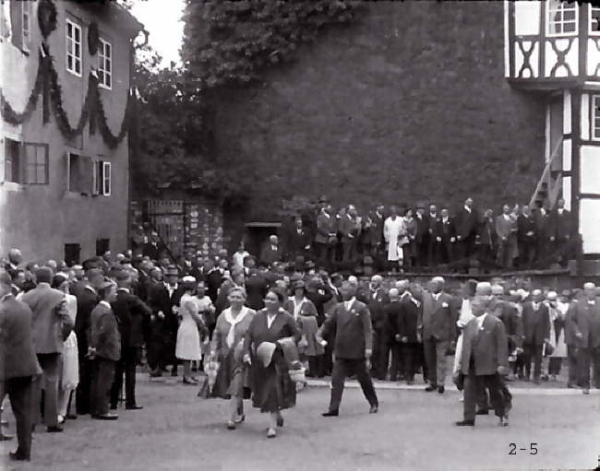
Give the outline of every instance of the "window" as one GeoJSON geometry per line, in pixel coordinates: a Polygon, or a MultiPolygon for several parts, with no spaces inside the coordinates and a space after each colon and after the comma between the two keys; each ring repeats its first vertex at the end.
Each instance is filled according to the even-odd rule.
{"type": "Polygon", "coordinates": [[[96,239],[96,256],[102,256],[106,254],[110,249],[110,239],[104,238],[100,239],[96,239]]]}
{"type": "Polygon", "coordinates": [[[67,70],[77,76],[82,76],[82,32],[81,27],[72,21],[68,19],[66,21],[66,42],[67,62],[66,64],[67,70]]]}
{"type": "Polygon", "coordinates": [[[600,7],[595,7],[590,4],[589,25],[589,35],[600,35],[600,7]]]}
{"type": "Polygon", "coordinates": [[[98,77],[100,86],[110,89],[112,88],[112,47],[110,42],[100,39],[99,51],[98,56],[98,77]]]}
{"type": "Polygon", "coordinates": [[[48,145],[43,144],[23,143],[23,149],[24,163],[26,166],[26,182],[30,185],[47,185],[49,182],[49,149],[48,145]]]}
{"type": "Polygon", "coordinates": [[[93,193],[93,162],[91,158],[72,153],[67,153],[67,190],[72,193],[78,193],[84,195],[89,195],[93,193]]]}
{"type": "Polygon", "coordinates": [[[560,0],[550,0],[546,3],[547,9],[547,32],[548,36],[555,36],[576,35],[577,33],[578,13],[578,7],[577,3],[567,3],[560,0]]]}
{"type": "Polygon", "coordinates": [[[31,10],[31,6],[32,2],[27,1],[22,2],[22,50],[29,51],[30,39],[30,30],[31,10]]]}
{"type": "Polygon", "coordinates": [[[4,158],[5,181],[22,184],[39,185],[47,185],[49,182],[49,148],[47,144],[29,143],[23,143],[9,139],[5,139],[5,160],[4,158]]]}
{"type": "Polygon", "coordinates": [[[80,263],[80,244],[74,243],[70,244],[64,244],[64,261],[70,266],[80,263]]]}
{"type": "Polygon", "coordinates": [[[592,140],[600,141],[600,95],[594,95],[591,100],[592,110],[592,118],[591,122],[592,130],[591,134],[592,140]]]}
{"type": "Polygon", "coordinates": [[[23,183],[24,177],[22,170],[21,146],[19,142],[7,138],[5,141],[5,175],[4,179],[8,182],[23,183]]]}
{"type": "Polygon", "coordinates": [[[100,160],[93,162],[93,170],[92,195],[99,195],[110,196],[111,192],[111,164],[112,163],[100,160]]]}

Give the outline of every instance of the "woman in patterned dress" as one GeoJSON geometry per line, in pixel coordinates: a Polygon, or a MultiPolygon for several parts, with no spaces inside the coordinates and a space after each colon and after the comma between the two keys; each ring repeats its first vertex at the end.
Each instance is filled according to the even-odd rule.
{"type": "Polygon", "coordinates": [[[243,341],[256,311],[244,306],[246,295],[244,290],[239,287],[234,287],[229,291],[228,300],[230,306],[222,312],[218,318],[213,336],[213,342],[220,365],[212,395],[218,397],[230,400],[230,415],[227,424],[228,429],[234,430],[237,424],[242,423],[245,417],[243,407],[244,392],[249,388],[248,368],[243,361],[243,341]]]}

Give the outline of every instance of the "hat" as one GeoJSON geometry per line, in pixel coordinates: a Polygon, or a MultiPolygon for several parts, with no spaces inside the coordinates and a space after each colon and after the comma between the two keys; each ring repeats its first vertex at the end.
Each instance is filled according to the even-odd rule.
{"type": "Polygon", "coordinates": [[[178,271],[177,267],[171,265],[167,267],[165,271],[165,275],[169,276],[178,276],[178,271]]]}
{"type": "Polygon", "coordinates": [[[328,197],[323,195],[323,196],[320,197],[318,202],[321,203],[328,203],[329,201],[328,197]]]}
{"type": "Polygon", "coordinates": [[[492,291],[492,295],[498,296],[504,294],[504,290],[503,286],[498,284],[495,284],[491,286],[492,291]]]}
{"type": "Polygon", "coordinates": [[[432,279],[432,282],[440,283],[444,284],[445,282],[444,278],[440,276],[437,276],[432,279]]]}
{"type": "Polygon", "coordinates": [[[276,349],[276,344],[269,342],[263,342],[257,347],[256,353],[258,358],[263,364],[265,368],[268,367],[272,360],[273,355],[276,349]]]}
{"type": "Polygon", "coordinates": [[[294,290],[300,289],[304,289],[305,287],[305,283],[304,281],[300,279],[293,282],[293,286],[292,284],[294,290]]]}
{"type": "Polygon", "coordinates": [[[115,275],[115,279],[118,281],[125,281],[129,279],[130,277],[130,273],[126,270],[118,270],[115,275]]]}
{"type": "Polygon", "coordinates": [[[555,291],[549,291],[546,296],[547,300],[552,301],[558,300],[557,299],[558,295],[557,294],[555,291]]]}
{"type": "Polygon", "coordinates": [[[183,283],[196,283],[197,281],[195,277],[188,275],[186,276],[184,276],[182,280],[183,283]]]}

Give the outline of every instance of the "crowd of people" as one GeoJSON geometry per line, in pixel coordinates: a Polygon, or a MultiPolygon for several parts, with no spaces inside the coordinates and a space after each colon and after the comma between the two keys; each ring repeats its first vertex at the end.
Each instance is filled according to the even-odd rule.
{"type": "Polygon", "coordinates": [[[284,225],[280,244],[277,238],[269,239],[259,255],[259,262],[268,265],[274,261],[308,260],[329,270],[352,269],[358,267],[366,271],[428,271],[435,272],[468,271],[473,261],[477,261],[482,272],[517,269],[548,268],[555,264],[566,267],[569,259],[576,257],[578,237],[574,232],[570,213],[565,207],[565,201],[560,198],[552,212],[542,208],[531,208],[527,205],[503,206],[501,214],[495,216],[493,209],[477,210],[472,198],[467,198],[460,210],[451,212],[448,206],[418,204],[414,207],[406,207],[377,205],[374,210],[361,215],[354,205],[343,206],[336,212],[326,198],[322,198],[315,210],[306,212],[293,218],[293,222],[284,225]]]}
{"type": "MultiPolygon", "coordinates": [[[[31,458],[31,433],[41,421],[49,433],[62,432],[64,423],[85,414],[99,420],[118,420],[115,411],[122,400],[129,411],[143,408],[136,400],[136,369],[146,363],[150,377],[177,376],[182,365],[182,381],[230,402],[227,428],[234,429],[245,420],[243,399],[252,398],[253,405],[269,416],[267,437],[275,437],[284,420],[281,411],[295,405],[297,388],[309,377],[331,376],[331,401],[324,417],[338,416],[346,376],[356,376],[374,414],[378,411],[378,400],[371,378],[412,383],[421,374],[427,391],[443,394],[450,375],[465,392],[465,418],[458,425],[474,425],[474,416],[494,409],[502,424],[507,426],[510,400],[507,381],[556,381],[564,362],[568,369],[568,386],[589,392],[592,368],[595,387],[600,388],[600,305],[596,303],[597,288],[588,282],[582,290],[557,293],[549,289],[533,289],[529,280],[498,281],[490,284],[469,280],[455,293],[446,288],[444,279],[436,276],[426,284],[386,279],[377,274],[362,280],[319,269],[313,264],[282,263],[277,259],[260,264],[242,248],[230,256],[226,251],[200,257],[178,268],[166,259],[152,259],[146,246],[114,256],[109,253],[72,266],[51,260],[41,265],[24,262],[18,249],[11,250],[0,274],[0,400],[8,395],[17,424],[18,450],[10,455],[18,461],[31,458]],[[448,355],[455,355],[454,369],[447,372],[448,355]],[[197,376],[198,371],[206,371],[204,383],[197,376]]],[[[391,231],[382,229],[382,237],[393,238],[391,231]]],[[[328,251],[327,242],[319,248],[328,251]]]]}

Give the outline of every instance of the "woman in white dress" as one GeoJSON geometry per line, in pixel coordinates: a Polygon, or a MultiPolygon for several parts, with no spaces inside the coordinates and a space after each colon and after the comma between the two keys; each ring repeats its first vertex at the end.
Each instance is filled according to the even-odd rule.
{"type": "MultiPolygon", "coordinates": [[[[65,419],[76,419],[77,416],[69,413],[73,393],[79,384],[79,371],[78,346],[76,334],[73,330],[63,344],[62,365],[61,381],[59,391],[58,402],[58,420],[60,424],[64,423],[65,419]]],[[[52,283],[52,287],[65,293],[68,311],[73,323],[75,323],[77,312],[77,298],[73,295],[69,294],[69,283],[67,275],[60,273],[54,276],[52,283]]]]}
{"type": "Polygon", "coordinates": [[[396,207],[392,205],[390,216],[385,221],[383,231],[385,241],[387,245],[387,259],[392,265],[394,270],[396,270],[397,266],[402,264],[403,256],[402,243],[406,235],[405,219],[398,216],[398,212],[396,207]]]}
{"type": "MultiPolygon", "coordinates": [[[[210,297],[206,296],[206,286],[204,282],[200,280],[197,284],[193,299],[204,324],[208,330],[204,336],[203,342],[201,342],[201,358],[210,353],[210,337],[209,332],[216,322],[215,315],[216,309],[210,297]]],[[[198,369],[202,369],[201,365],[198,369]]]]}
{"type": "Polygon", "coordinates": [[[206,330],[205,325],[198,311],[198,308],[193,296],[197,284],[195,277],[187,276],[182,279],[183,293],[180,302],[180,307],[178,313],[181,319],[177,334],[175,355],[177,359],[182,360],[184,372],[183,380],[184,384],[198,385],[198,381],[191,374],[191,362],[201,360],[201,347],[200,334],[199,330],[206,330]]]}
{"type": "Polygon", "coordinates": [[[560,374],[563,358],[567,358],[567,350],[565,340],[565,319],[569,304],[558,299],[557,293],[552,291],[547,294],[547,300],[550,316],[550,340],[553,350],[549,357],[547,370],[551,380],[556,381],[556,377],[560,374]]]}

